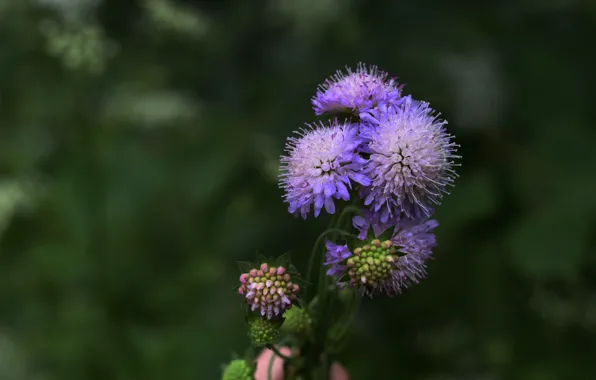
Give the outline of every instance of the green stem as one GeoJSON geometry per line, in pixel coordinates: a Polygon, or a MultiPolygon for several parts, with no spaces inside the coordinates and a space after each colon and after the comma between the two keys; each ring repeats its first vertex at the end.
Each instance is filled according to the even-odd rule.
{"type": "MultiPolygon", "coordinates": [[[[308,267],[307,272],[307,281],[310,285],[311,282],[313,269],[317,251],[317,249],[324,238],[328,235],[334,233],[332,234],[350,235],[343,230],[336,228],[330,228],[323,232],[317,239],[311,252],[309,259],[308,267]]],[[[324,254],[323,257],[324,260],[324,254]]]]}
{"type": "MultiPolygon", "coordinates": [[[[315,330],[315,339],[311,347],[308,348],[307,365],[305,368],[313,378],[324,380],[328,379],[329,368],[327,354],[327,335],[328,321],[324,320],[331,307],[329,303],[329,293],[335,290],[328,288],[328,277],[324,268],[325,257],[324,250],[321,250],[321,254],[317,286],[317,293],[311,302],[311,308],[316,303],[318,304],[317,313],[321,319],[319,320],[315,330]]],[[[360,213],[360,208],[353,206],[346,206],[340,214],[335,214],[331,221],[329,228],[318,237],[311,252],[309,259],[307,273],[307,282],[312,283],[313,272],[317,254],[319,253],[321,243],[326,236],[331,235],[331,240],[335,241],[340,236],[355,236],[343,230],[346,219],[350,213],[360,213]]]]}
{"type": "MultiPolygon", "coordinates": [[[[291,357],[289,357],[283,354],[273,345],[267,345],[266,347],[270,349],[272,351],[278,356],[284,360],[291,360],[291,357]]],[[[275,355],[272,355],[272,359],[274,356],[275,355]]]]}
{"type": "Polygon", "coordinates": [[[351,306],[349,312],[348,316],[342,326],[337,335],[338,335],[338,339],[336,339],[340,342],[344,340],[346,334],[357,314],[361,300],[361,297],[356,297],[355,300],[351,306]]]}
{"type": "MultiPolygon", "coordinates": [[[[345,219],[351,212],[360,213],[360,209],[355,206],[346,206],[342,211],[336,221],[335,220],[336,224],[333,224],[327,232],[333,233],[332,240],[336,240],[339,235],[350,236],[354,235],[347,233],[343,230],[343,226],[345,219]]],[[[319,291],[323,304],[326,299],[326,295],[328,291],[327,286],[327,279],[325,271],[321,269],[319,275],[319,291]]],[[[316,252],[316,248],[320,242],[320,241],[326,234],[318,238],[315,244],[315,249],[312,251],[316,252]]],[[[321,260],[321,267],[322,269],[324,265],[325,255],[323,253],[321,260]]],[[[312,258],[315,256],[311,256],[311,260],[312,258]]]]}
{"type": "Polygon", "coordinates": [[[351,212],[356,214],[360,214],[362,210],[358,207],[350,205],[351,206],[347,206],[343,209],[338,221],[338,226],[341,228],[345,217],[351,212]]]}
{"type": "Polygon", "coordinates": [[[275,358],[275,354],[272,354],[269,361],[267,373],[267,378],[268,380],[272,380],[272,371],[273,365],[275,358]]]}

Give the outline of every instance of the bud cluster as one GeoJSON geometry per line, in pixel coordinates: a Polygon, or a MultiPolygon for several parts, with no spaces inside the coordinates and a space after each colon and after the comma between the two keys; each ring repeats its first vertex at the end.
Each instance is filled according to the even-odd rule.
{"type": "Polygon", "coordinates": [[[258,318],[249,322],[249,336],[252,342],[256,346],[262,346],[275,343],[280,333],[279,326],[278,322],[260,318],[258,318]]]}
{"type": "Polygon", "coordinates": [[[312,321],[310,316],[307,311],[301,308],[295,307],[288,310],[284,313],[284,322],[282,328],[286,331],[293,334],[298,335],[305,336],[309,335],[311,331],[312,321]]]}
{"type": "Polygon", "coordinates": [[[240,277],[241,286],[238,289],[238,293],[245,296],[246,300],[252,311],[259,309],[262,316],[266,316],[267,320],[273,318],[292,306],[292,302],[296,300],[296,294],[300,289],[299,285],[291,282],[291,276],[283,266],[275,267],[269,267],[267,263],[262,263],[259,269],[252,269],[247,273],[243,273],[240,277]]]}
{"type": "Polygon", "coordinates": [[[374,239],[370,243],[358,248],[354,249],[354,255],[347,260],[348,272],[350,279],[350,283],[355,286],[359,284],[367,285],[374,287],[388,279],[391,275],[394,265],[398,260],[398,254],[391,240],[387,240],[382,242],[378,239],[374,239]]]}

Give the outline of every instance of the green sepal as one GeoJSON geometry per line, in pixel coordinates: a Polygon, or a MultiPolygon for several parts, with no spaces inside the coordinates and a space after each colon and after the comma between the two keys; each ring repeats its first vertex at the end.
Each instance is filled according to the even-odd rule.
{"type": "Polygon", "coordinates": [[[278,257],[273,261],[273,266],[277,267],[282,266],[289,269],[291,266],[291,256],[290,252],[286,252],[278,257]]]}
{"type": "Polygon", "coordinates": [[[257,250],[256,255],[258,266],[263,263],[267,263],[268,264],[274,261],[263,254],[257,250]]]}
{"type": "Polygon", "coordinates": [[[246,273],[251,272],[249,271],[257,266],[254,263],[246,261],[237,261],[237,264],[239,269],[241,273],[246,273]]]}

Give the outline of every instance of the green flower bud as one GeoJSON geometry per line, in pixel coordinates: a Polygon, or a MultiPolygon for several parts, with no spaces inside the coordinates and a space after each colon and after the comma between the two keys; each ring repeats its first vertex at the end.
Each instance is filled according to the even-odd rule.
{"type": "Polygon", "coordinates": [[[279,335],[279,324],[275,321],[264,319],[258,318],[260,319],[255,319],[249,322],[249,336],[254,346],[262,346],[275,343],[279,335]]]}
{"type": "Polygon", "coordinates": [[[310,335],[312,326],[312,320],[309,314],[303,309],[297,307],[293,307],[284,313],[284,322],[282,328],[286,331],[293,334],[301,336],[306,336],[310,335]]]}
{"type": "Polygon", "coordinates": [[[245,360],[238,359],[231,361],[224,371],[222,376],[222,380],[253,380],[253,369],[247,364],[245,360]]]}

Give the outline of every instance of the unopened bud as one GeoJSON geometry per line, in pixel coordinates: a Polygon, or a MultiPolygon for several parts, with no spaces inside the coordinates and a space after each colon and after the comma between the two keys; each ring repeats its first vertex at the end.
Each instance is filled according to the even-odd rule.
{"type": "Polygon", "coordinates": [[[311,332],[312,322],[311,318],[307,312],[303,309],[297,307],[293,307],[284,313],[284,322],[281,328],[292,334],[300,336],[308,336],[311,332]]]}
{"type": "Polygon", "coordinates": [[[261,318],[257,318],[259,319],[255,319],[249,323],[249,336],[254,346],[263,346],[269,344],[274,344],[279,336],[279,330],[277,322],[261,318]]]}

